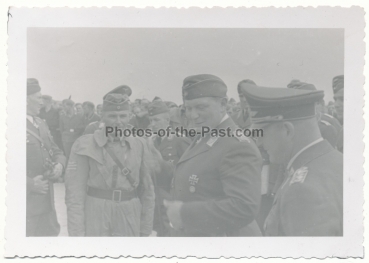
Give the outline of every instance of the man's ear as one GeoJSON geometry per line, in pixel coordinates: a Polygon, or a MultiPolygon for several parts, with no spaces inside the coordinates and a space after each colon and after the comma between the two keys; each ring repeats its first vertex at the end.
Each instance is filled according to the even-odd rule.
{"type": "Polygon", "coordinates": [[[287,138],[292,139],[294,137],[295,133],[295,128],[293,124],[294,123],[288,122],[284,122],[283,124],[284,130],[285,128],[287,138]]]}

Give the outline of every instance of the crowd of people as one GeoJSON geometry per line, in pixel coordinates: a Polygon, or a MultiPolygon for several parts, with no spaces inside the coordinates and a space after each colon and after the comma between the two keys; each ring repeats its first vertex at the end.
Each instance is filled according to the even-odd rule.
{"type": "Polygon", "coordinates": [[[332,83],[334,102],[325,103],[323,93],[312,84],[293,79],[286,87],[263,87],[248,79],[240,81],[237,87],[239,102],[227,96],[228,87],[220,77],[208,74],[185,77],[181,91],[183,100],[181,105],[155,97],[151,102],[147,99],[130,100],[132,89],[126,85],[119,86],[102,96],[102,103],[97,105],[89,101],[75,103],[71,98],[56,102],[50,95],[42,95],[40,82],[36,79],[27,78],[27,236],[57,236],[60,230],[54,205],[53,183],[65,183],[65,201],[67,208],[68,232],[70,236],[290,236],[340,236],[343,232],[343,106],[344,75],[334,77],[332,83]],[[127,137],[106,133],[106,127],[129,129],[174,129],[178,127],[200,129],[205,126],[214,129],[229,128],[233,131],[237,129],[262,129],[262,136],[256,138],[235,136],[174,136],[127,137]]]}

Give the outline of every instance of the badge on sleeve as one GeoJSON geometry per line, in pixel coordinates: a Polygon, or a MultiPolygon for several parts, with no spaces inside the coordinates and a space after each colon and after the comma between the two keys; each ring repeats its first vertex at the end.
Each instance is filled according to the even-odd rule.
{"type": "Polygon", "coordinates": [[[198,176],[196,175],[191,175],[189,178],[190,188],[189,186],[189,190],[192,194],[193,193],[196,191],[196,187],[195,187],[199,180],[198,176]]]}
{"type": "Polygon", "coordinates": [[[308,168],[306,167],[302,167],[297,170],[296,170],[291,179],[289,185],[291,185],[295,183],[303,183],[308,173],[308,168]]]}

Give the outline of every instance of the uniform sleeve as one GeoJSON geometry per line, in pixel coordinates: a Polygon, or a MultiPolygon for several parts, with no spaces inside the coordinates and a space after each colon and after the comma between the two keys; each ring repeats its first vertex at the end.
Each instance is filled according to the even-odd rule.
{"type": "Polygon", "coordinates": [[[84,207],[86,195],[86,191],[87,181],[89,173],[89,168],[88,157],[81,155],[76,154],[75,151],[78,145],[78,141],[77,140],[71,151],[65,175],[65,179],[66,195],[65,200],[67,207],[68,231],[70,236],[85,236],[85,222],[84,207]]]}
{"type": "Polygon", "coordinates": [[[139,193],[139,197],[141,201],[142,207],[140,227],[140,233],[147,236],[151,234],[153,227],[153,223],[155,202],[155,198],[154,187],[153,182],[151,176],[154,176],[154,173],[152,165],[150,165],[150,161],[152,161],[154,157],[153,156],[144,143],[143,146],[143,150],[142,163],[140,169],[140,178],[139,193]]]}
{"type": "Polygon", "coordinates": [[[218,233],[222,233],[239,229],[247,225],[253,221],[258,211],[261,195],[261,157],[255,145],[252,145],[248,142],[241,142],[226,152],[220,166],[221,181],[224,193],[224,196],[214,200],[184,203],[181,210],[181,217],[185,228],[188,228],[197,231],[211,234],[218,233]]]}
{"type": "Polygon", "coordinates": [[[296,183],[291,185],[281,201],[281,212],[280,212],[282,227],[284,234],[288,236],[333,236],[342,235],[341,224],[342,217],[337,207],[334,206],[334,200],[327,198],[326,193],[319,191],[319,187],[314,186],[301,183],[296,183]]]}
{"type": "Polygon", "coordinates": [[[48,135],[50,140],[51,145],[51,149],[53,153],[52,158],[53,162],[59,163],[63,165],[64,169],[66,166],[66,158],[62,150],[58,147],[54,141],[53,137],[52,137],[48,128],[47,127],[48,131],[48,135]]]}

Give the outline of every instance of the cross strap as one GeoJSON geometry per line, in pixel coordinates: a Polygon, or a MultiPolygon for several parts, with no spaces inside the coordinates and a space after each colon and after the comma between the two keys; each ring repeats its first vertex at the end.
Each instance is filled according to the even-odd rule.
{"type": "Polygon", "coordinates": [[[121,162],[117,157],[112,149],[108,147],[104,147],[109,155],[118,166],[120,169],[123,175],[126,176],[132,187],[135,188],[138,186],[138,183],[132,178],[130,169],[124,166],[121,162]]]}
{"type": "Polygon", "coordinates": [[[38,134],[31,130],[27,128],[26,131],[33,136],[41,143],[41,147],[45,147],[48,152],[51,155],[49,156],[53,156],[53,153],[52,149],[48,147],[48,145],[44,143],[44,141],[38,134]]]}

